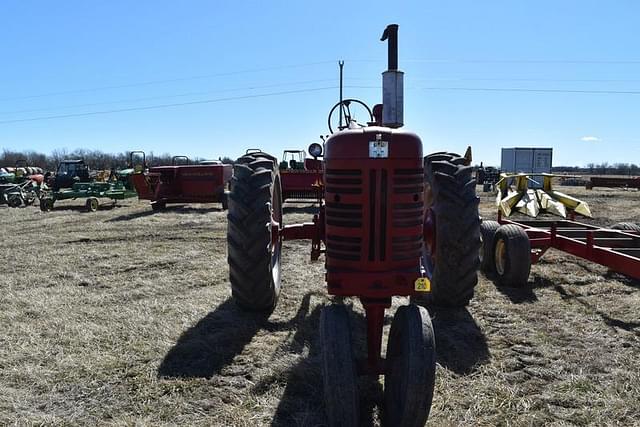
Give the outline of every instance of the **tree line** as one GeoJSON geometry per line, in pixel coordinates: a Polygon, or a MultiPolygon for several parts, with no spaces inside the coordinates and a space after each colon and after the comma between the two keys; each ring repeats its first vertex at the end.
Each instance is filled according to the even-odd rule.
{"type": "MultiPolygon", "coordinates": [[[[112,153],[106,153],[99,150],[94,150],[78,149],[71,151],[64,149],[59,149],[53,150],[50,154],[46,154],[34,151],[16,151],[4,149],[0,154],[0,167],[13,166],[19,161],[26,160],[28,166],[33,166],[40,167],[47,171],[55,171],[60,162],[67,159],[83,159],[90,169],[100,170],[121,169],[130,167],[130,152],[112,153]]],[[[153,152],[146,153],[146,163],[148,166],[171,165],[174,157],[173,155],[168,153],[156,154],[153,152]]],[[[189,159],[191,164],[198,163],[204,160],[212,160],[196,157],[189,159]]],[[[224,157],[213,160],[220,160],[224,163],[233,164],[233,160],[227,157],[224,157]]],[[[184,159],[176,159],[180,164],[184,163],[184,159]]],[[[139,161],[137,155],[133,161],[139,161]]]]}
{"type": "Polygon", "coordinates": [[[602,175],[625,175],[634,176],[640,174],[640,166],[633,163],[615,163],[611,164],[607,162],[597,164],[595,163],[588,163],[585,167],[569,166],[558,166],[552,168],[552,172],[561,172],[577,174],[602,175]]]}

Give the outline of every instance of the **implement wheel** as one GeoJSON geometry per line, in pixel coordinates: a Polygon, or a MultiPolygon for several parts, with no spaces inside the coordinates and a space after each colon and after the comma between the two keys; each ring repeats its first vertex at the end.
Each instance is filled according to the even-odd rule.
{"type": "Polygon", "coordinates": [[[431,282],[432,291],[429,297],[432,303],[440,306],[459,307],[467,305],[473,296],[474,288],[477,283],[477,273],[479,266],[478,252],[481,246],[480,221],[478,210],[479,199],[476,195],[476,182],[472,175],[472,167],[466,165],[467,159],[456,154],[448,153],[436,153],[425,157],[426,197],[426,208],[431,209],[435,220],[435,254],[427,254],[431,259],[430,263],[433,267],[431,282]]]}
{"type": "Polygon", "coordinates": [[[221,196],[221,202],[223,211],[224,210],[228,210],[229,208],[228,198],[228,194],[227,192],[223,192],[221,196]]]}
{"type": "Polygon", "coordinates": [[[241,308],[255,311],[272,312],[276,305],[280,289],[280,261],[282,241],[277,228],[282,226],[282,209],[281,188],[276,159],[268,154],[260,152],[240,157],[234,166],[234,175],[231,181],[231,190],[229,195],[228,226],[227,233],[229,272],[233,298],[241,308]]]}
{"type": "Polygon", "coordinates": [[[345,307],[341,305],[331,305],[325,307],[322,311],[320,319],[321,363],[324,388],[324,396],[326,411],[331,426],[357,426],[359,415],[359,399],[357,383],[357,374],[351,344],[351,331],[348,313],[345,307]]]}
{"type": "Polygon", "coordinates": [[[53,208],[54,204],[54,200],[50,198],[45,198],[40,200],[40,207],[41,211],[46,212],[50,212],[53,208]]]}
{"type": "Polygon", "coordinates": [[[85,206],[87,212],[93,212],[97,211],[99,206],[99,202],[97,198],[93,197],[89,197],[86,201],[85,206]]]}
{"type": "Polygon", "coordinates": [[[166,208],[166,204],[163,202],[151,202],[151,205],[152,211],[156,212],[164,210],[166,208]]]}
{"type": "Polygon", "coordinates": [[[22,197],[18,194],[13,194],[8,197],[7,203],[9,207],[16,208],[20,207],[23,203],[23,201],[22,197]]]}
{"type": "Polygon", "coordinates": [[[622,223],[617,223],[610,228],[623,231],[629,231],[640,232],[640,225],[634,223],[626,222],[620,222],[622,223]]]}
{"type": "Polygon", "coordinates": [[[514,287],[524,287],[527,285],[531,264],[531,260],[530,241],[525,231],[519,226],[512,224],[507,224],[499,227],[495,234],[494,245],[494,261],[496,274],[499,285],[514,287]]]}
{"type": "Polygon", "coordinates": [[[387,347],[384,397],[385,399],[384,420],[386,426],[419,427],[424,426],[428,417],[432,401],[435,381],[436,359],[434,332],[429,314],[425,308],[413,304],[399,307],[394,317],[391,328],[387,347]]]}
{"type": "Polygon", "coordinates": [[[491,274],[495,272],[494,255],[494,242],[495,234],[500,225],[497,221],[483,221],[480,225],[481,237],[481,242],[482,244],[479,252],[480,266],[481,270],[487,273],[491,274]]]}

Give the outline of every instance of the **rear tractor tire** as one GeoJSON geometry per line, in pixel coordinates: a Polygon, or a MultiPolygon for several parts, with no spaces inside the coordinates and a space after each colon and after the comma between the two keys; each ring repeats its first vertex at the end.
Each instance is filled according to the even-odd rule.
{"type": "Polygon", "coordinates": [[[527,284],[531,266],[531,260],[530,241],[525,231],[519,226],[512,224],[507,224],[499,227],[496,232],[494,242],[494,259],[496,276],[499,285],[504,286],[521,288],[526,286],[527,284]]]}
{"type": "Polygon", "coordinates": [[[351,345],[351,331],[348,313],[345,307],[341,305],[331,305],[323,308],[320,319],[321,365],[323,383],[325,407],[330,426],[359,426],[359,405],[358,380],[353,352],[351,345]]]}
{"type": "Polygon", "coordinates": [[[276,229],[272,235],[273,224],[282,227],[282,207],[281,186],[276,159],[268,154],[260,152],[245,155],[239,158],[235,165],[228,202],[228,229],[227,234],[229,270],[232,295],[237,304],[244,309],[271,313],[275,308],[280,290],[280,261],[282,241],[276,229]]]}
{"type": "Polygon", "coordinates": [[[392,323],[387,346],[384,397],[385,401],[384,416],[385,425],[407,427],[421,427],[425,425],[430,411],[434,390],[436,370],[436,359],[435,340],[433,328],[429,314],[425,308],[413,304],[397,308],[397,310],[392,323]]]}
{"type": "Polygon", "coordinates": [[[494,247],[495,233],[501,225],[496,221],[483,221],[480,225],[481,239],[482,244],[479,253],[480,263],[480,267],[482,271],[488,274],[492,274],[495,273],[494,251],[494,247]]]}
{"type": "Polygon", "coordinates": [[[436,236],[435,238],[436,254],[425,254],[431,259],[426,263],[432,266],[431,279],[431,293],[427,296],[429,302],[438,306],[459,307],[466,306],[472,298],[477,281],[477,274],[480,262],[478,255],[481,246],[480,227],[480,219],[478,211],[479,199],[476,195],[476,182],[472,175],[472,167],[466,165],[467,159],[459,155],[451,153],[436,153],[425,157],[426,200],[426,208],[431,209],[434,216],[436,236]]]}

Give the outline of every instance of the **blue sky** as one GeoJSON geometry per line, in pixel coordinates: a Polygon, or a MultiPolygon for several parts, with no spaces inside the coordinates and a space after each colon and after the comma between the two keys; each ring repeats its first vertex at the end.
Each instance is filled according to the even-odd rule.
{"type": "Polygon", "coordinates": [[[640,162],[640,33],[637,26],[640,3],[635,1],[576,1],[572,0],[407,2],[167,1],[53,1],[2,0],[0,8],[0,148],[39,150],[87,148],[113,152],[137,149],[210,158],[239,156],[246,148],[260,147],[279,156],[284,148],[305,148],[326,132],[326,114],[337,99],[338,59],[345,60],[345,95],[372,105],[381,101],[381,73],[386,67],[386,45],[378,40],[387,23],[399,23],[400,67],[405,73],[405,127],[420,134],[426,151],[461,151],[472,144],[475,160],[496,165],[501,147],[526,146],[554,147],[554,165],[596,162],[640,162]],[[130,110],[111,114],[81,115],[112,110],[130,110]],[[181,103],[192,104],[162,108],[157,106],[181,103]]]}

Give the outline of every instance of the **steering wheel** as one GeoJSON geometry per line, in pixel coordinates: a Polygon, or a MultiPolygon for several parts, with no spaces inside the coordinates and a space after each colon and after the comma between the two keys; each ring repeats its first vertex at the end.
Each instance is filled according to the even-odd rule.
{"type": "MultiPolygon", "coordinates": [[[[340,114],[342,114],[345,120],[345,125],[339,127],[339,130],[345,129],[349,124],[352,120],[352,116],[350,108],[352,103],[358,104],[365,108],[369,116],[370,122],[375,120],[372,112],[370,108],[363,102],[359,100],[355,99],[345,99],[333,106],[329,113],[328,120],[328,127],[332,135],[334,133],[333,129],[331,125],[331,119],[336,109],[340,106],[340,114]]],[[[359,126],[364,127],[364,124],[359,126]]]]}

